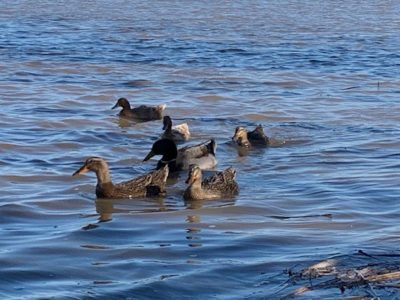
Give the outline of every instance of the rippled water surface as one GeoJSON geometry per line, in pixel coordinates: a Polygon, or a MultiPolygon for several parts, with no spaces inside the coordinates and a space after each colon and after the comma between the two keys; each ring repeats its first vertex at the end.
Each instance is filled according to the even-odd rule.
{"type": "MultiPolygon", "coordinates": [[[[137,1],[56,1],[2,0],[0,4],[0,233],[0,296],[5,299],[281,299],[305,284],[288,281],[287,269],[301,268],[336,255],[348,255],[363,251],[397,251],[400,231],[399,134],[400,5],[398,1],[137,1]],[[177,123],[187,121],[193,136],[189,143],[201,142],[212,137],[217,141],[218,170],[234,165],[241,191],[235,199],[184,204],[185,173],[168,186],[168,194],[164,199],[96,200],[94,192],[96,181],[93,173],[78,177],[70,176],[88,156],[103,156],[109,163],[114,182],[126,180],[152,170],[157,161],[141,162],[162,131],[161,121],[137,123],[119,119],[111,108],[118,97],[126,97],[134,104],[167,104],[166,111],[177,123]],[[243,156],[230,142],[236,125],[252,129],[261,123],[273,142],[268,149],[254,149],[243,156]]],[[[294,297],[303,299],[374,295],[369,288],[342,291],[338,289],[320,289],[294,297]]],[[[397,295],[395,289],[375,290],[375,295],[385,297],[397,295]]]]}

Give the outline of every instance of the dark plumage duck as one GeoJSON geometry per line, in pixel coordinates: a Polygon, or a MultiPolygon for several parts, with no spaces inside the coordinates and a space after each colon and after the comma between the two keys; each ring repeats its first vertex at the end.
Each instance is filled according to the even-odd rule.
{"type": "Polygon", "coordinates": [[[262,125],[258,125],[253,131],[249,132],[243,127],[238,127],[236,128],[234,136],[233,135],[232,140],[240,146],[246,147],[250,147],[252,145],[256,145],[265,146],[269,145],[269,139],[265,134],[262,125]]]}
{"type": "Polygon", "coordinates": [[[190,133],[189,128],[187,123],[183,123],[178,125],[172,126],[172,121],[170,117],[171,116],[164,116],[163,119],[163,130],[165,130],[162,136],[162,138],[170,139],[176,141],[174,142],[188,141],[190,137],[190,133]]]}
{"type": "Polygon", "coordinates": [[[165,194],[165,189],[166,181],[169,171],[167,166],[164,167],[152,172],[138,177],[134,179],[117,184],[113,184],[110,176],[107,162],[103,158],[97,157],[91,157],[86,160],[83,166],[74,173],[73,176],[80,175],[90,171],[95,172],[97,177],[96,194],[97,198],[131,198],[155,196],[165,194]]]}
{"type": "Polygon", "coordinates": [[[189,185],[185,191],[183,196],[185,200],[204,200],[219,199],[233,196],[239,193],[239,187],[235,179],[236,174],[236,170],[231,167],[223,171],[217,173],[212,176],[202,180],[202,172],[198,165],[191,165],[188,173],[188,177],[186,183],[189,185]]]}
{"type": "Polygon", "coordinates": [[[166,104],[162,104],[157,106],[150,106],[142,105],[137,107],[131,108],[129,101],[125,98],[119,98],[116,103],[112,108],[113,109],[118,107],[122,107],[122,109],[119,113],[120,118],[121,117],[143,121],[160,120],[163,116],[163,112],[166,108],[166,104]]]}
{"type": "Polygon", "coordinates": [[[217,163],[215,155],[216,145],[215,140],[212,139],[206,142],[200,144],[187,146],[178,150],[175,141],[168,139],[160,139],[154,143],[151,150],[145,158],[144,161],[148,160],[155,155],[162,155],[162,156],[157,165],[157,170],[168,164],[171,173],[172,172],[179,171],[183,169],[188,169],[191,164],[197,164],[203,169],[212,169],[217,163]]]}

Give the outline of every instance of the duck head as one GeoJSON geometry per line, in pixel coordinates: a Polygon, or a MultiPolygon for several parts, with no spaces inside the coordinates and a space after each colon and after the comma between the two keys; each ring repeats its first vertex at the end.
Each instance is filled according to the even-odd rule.
{"type": "Polygon", "coordinates": [[[202,177],[202,172],[199,166],[194,164],[192,165],[190,165],[188,175],[188,177],[185,182],[187,184],[192,185],[196,182],[197,182],[201,183],[202,177]]]}
{"type": "Polygon", "coordinates": [[[243,127],[236,127],[235,133],[233,137],[232,136],[232,140],[240,146],[249,147],[250,145],[247,135],[247,130],[243,127]]]}
{"type": "Polygon", "coordinates": [[[161,160],[165,162],[168,162],[177,158],[178,152],[175,142],[169,139],[160,139],[155,142],[152,146],[151,150],[144,159],[143,161],[147,161],[148,160],[152,157],[158,155],[162,155],[162,159],[161,160]]]}
{"type": "Polygon", "coordinates": [[[118,107],[122,107],[124,109],[130,109],[131,107],[129,101],[125,98],[121,97],[123,98],[119,98],[116,103],[112,108],[113,109],[117,108],[118,107]]]}
{"type": "Polygon", "coordinates": [[[103,159],[99,157],[89,157],[85,162],[82,167],[81,167],[76,171],[74,172],[72,176],[75,176],[84,174],[90,171],[92,171],[96,173],[106,172],[107,171],[108,173],[108,167],[107,162],[103,159]]]}
{"type": "Polygon", "coordinates": [[[165,130],[168,129],[169,131],[172,127],[172,121],[170,117],[171,116],[164,116],[163,119],[163,128],[161,129],[165,130]]]}

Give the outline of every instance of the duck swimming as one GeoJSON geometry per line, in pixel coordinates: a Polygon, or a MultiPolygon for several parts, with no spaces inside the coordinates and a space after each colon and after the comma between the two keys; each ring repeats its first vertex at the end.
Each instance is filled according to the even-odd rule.
{"type": "Polygon", "coordinates": [[[189,140],[190,136],[190,132],[187,123],[183,123],[178,125],[172,126],[172,121],[170,117],[171,116],[164,116],[163,119],[163,130],[165,130],[163,134],[162,133],[162,138],[170,139],[175,141],[176,142],[185,141],[189,140]]]}
{"type": "Polygon", "coordinates": [[[109,172],[108,164],[103,158],[97,157],[90,157],[85,162],[81,168],[74,172],[72,176],[75,176],[83,174],[89,171],[95,172],[97,177],[96,194],[97,198],[128,198],[147,197],[161,195],[165,194],[165,188],[166,182],[169,172],[167,165],[160,169],[138,177],[131,180],[116,184],[113,184],[109,172]]]}
{"type": "Polygon", "coordinates": [[[236,127],[235,133],[233,137],[232,136],[232,140],[240,146],[247,147],[254,145],[267,146],[269,143],[269,139],[265,134],[262,125],[258,125],[253,131],[249,132],[243,127],[236,127]]]}
{"type": "Polygon", "coordinates": [[[137,107],[131,108],[129,101],[125,98],[119,98],[116,103],[112,108],[113,109],[118,107],[122,107],[122,109],[119,113],[120,118],[121,117],[143,121],[160,120],[163,116],[163,112],[166,108],[166,104],[162,104],[157,106],[150,106],[142,105],[137,107]]]}
{"type": "Polygon", "coordinates": [[[198,165],[191,165],[188,173],[188,177],[186,183],[189,185],[185,191],[183,196],[185,200],[205,200],[218,199],[222,198],[231,197],[239,193],[239,187],[235,179],[236,174],[236,170],[231,167],[223,171],[217,173],[212,176],[202,180],[202,171],[198,165]]]}
{"type": "Polygon", "coordinates": [[[162,155],[162,156],[157,165],[157,170],[168,164],[170,172],[181,171],[179,170],[188,169],[191,164],[196,164],[203,169],[212,169],[217,163],[216,156],[215,158],[216,143],[214,139],[208,141],[200,144],[187,146],[178,150],[175,141],[168,139],[160,139],[153,144],[151,150],[144,159],[145,162],[155,155],[162,155]]]}

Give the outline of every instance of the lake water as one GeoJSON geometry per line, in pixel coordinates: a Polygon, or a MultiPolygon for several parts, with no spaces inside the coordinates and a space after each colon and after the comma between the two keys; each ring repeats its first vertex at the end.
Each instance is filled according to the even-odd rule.
{"type": "MultiPolygon", "coordinates": [[[[56,1],[2,0],[0,4],[0,186],[0,295],[2,299],[282,299],[308,283],[288,281],[288,270],[306,268],[316,262],[337,256],[355,255],[356,251],[397,253],[399,247],[400,87],[400,1],[219,1],[104,1],[56,1]],[[168,187],[165,199],[97,200],[94,193],[96,181],[93,173],[77,177],[70,176],[88,156],[103,156],[108,161],[114,182],[129,179],[154,169],[156,160],[141,162],[162,131],[162,121],[138,123],[120,120],[111,108],[119,97],[127,97],[134,105],[167,103],[166,113],[178,123],[186,121],[192,133],[191,144],[213,137],[217,142],[218,170],[234,165],[241,191],[233,200],[209,201],[186,205],[182,198],[186,173],[168,187]],[[273,142],[268,149],[255,149],[241,156],[230,141],[237,125],[252,129],[261,123],[273,142]]],[[[334,299],[351,296],[370,297],[371,287],[361,287],[343,292],[335,288],[313,290],[294,299],[334,299]]],[[[376,297],[397,297],[397,288],[373,289],[376,297]]]]}

